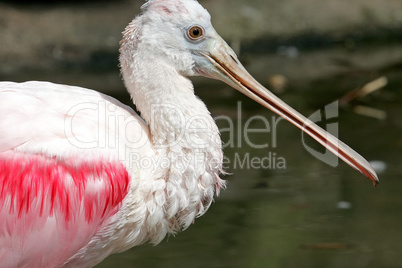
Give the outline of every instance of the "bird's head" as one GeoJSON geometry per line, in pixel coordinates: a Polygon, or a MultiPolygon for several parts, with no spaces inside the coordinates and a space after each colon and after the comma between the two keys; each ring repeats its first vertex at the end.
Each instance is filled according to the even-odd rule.
{"type": "MultiPolygon", "coordinates": [[[[148,51],[148,56],[157,58],[158,62],[163,62],[174,67],[179,72],[184,76],[203,75],[210,76],[199,67],[209,68],[210,62],[200,53],[208,53],[216,46],[222,43],[231,51],[229,47],[216,32],[211,23],[211,18],[209,13],[196,0],[151,0],[142,6],[142,14],[138,17],[129,25],[124,33],[123,43],[131,42],[129,50],[133,51],[133,43],[137,46],[141,46],[141,51],[148,51]]],[[[233,57],[237,56],[232,51],[233,57]]]]}
{"type": "Polygon", "coordinates": [[[152,61],[168,66],[184,76],[199,75],[220,80],[226,83],[262,105],[283,117],[304,131],[337,156],[377,184],[378,178],[368,162],[356,152],[293,109],[256,81],[244,68],[233,51],[217,33],[212,26],[209,13],[195,0],[150,0],[142,6],[143,13],[138,17],[127,27],[122,41],[121,52],[121,61],[123,73],[126,66],[134,66],[133,62],[152,61]]]}

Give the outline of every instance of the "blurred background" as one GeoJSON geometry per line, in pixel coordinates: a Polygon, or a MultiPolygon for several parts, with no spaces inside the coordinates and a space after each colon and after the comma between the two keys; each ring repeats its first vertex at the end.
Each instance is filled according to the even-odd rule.
{"type": "MultiPolygon", "coordinates": [[[[308,115],[334,101],[340,100],[339,123],[339,138],[370,160],[378,171],[381,182],[378,188],[373,188],[369,181],[341,162],[335,169],[312,157],[303,146],[300,131],[288,123],[279,123],[276,134],[277,144],[267,149],[255,149],[242,142],[243,146],[227,146],[225,153],[233,162],[235,157],[268,157],[269,153],[285,160],[285,169],[274,165],[268,168],[229,166],[227,171],[234,175],[224,177],[229,181],[228,187],[211,207],[209,211],[187,230],[176,237],[169,237],[156,247],[145,245],[111,257],[96,267],[351,267],[402,267],[402,167],[402,0],[302,0],[214,0],[200,0],[201,4],[210,11],[215,29],[232,46],[247,69],[258,80],[303,114],[308,115]]],[[[130,103],[118,71],[118,49],[122,31],[140,10],[143,1],[134,0],[72,1],[0,1],[0,81],[44,80],[86,87],[107,93],[126,103],[130,103]]],[[[196,92],[205,102],[214,116],[226,115],[240,125],[256,114],[269,118],[274,115],[222,83],[202,78],[194,78],[196,92]],[[242,109],[240,118],[237,111],[240,104],[242,109]]],[[[255,133],[252,138],[255,144],[270,143],[273,133],[255,133]]],[[[231,138],[224,132],[221,137],[225,143],[231,138]]],[[[259,121],[255,120],[250,126],[260,128],[259,121]]],[[[221,128],[228,127],[223,122],[217,121],[221,128]]]]}

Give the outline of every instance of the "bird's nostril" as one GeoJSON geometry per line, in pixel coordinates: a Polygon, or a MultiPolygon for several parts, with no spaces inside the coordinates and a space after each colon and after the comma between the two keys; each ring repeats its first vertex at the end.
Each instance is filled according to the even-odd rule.
{"type": "Polygon", "coordinates": [[[234,56],[230,55],[230,56],[234,62],[238,65],[239,65],[239,62],[238,61],[234,56]]]}

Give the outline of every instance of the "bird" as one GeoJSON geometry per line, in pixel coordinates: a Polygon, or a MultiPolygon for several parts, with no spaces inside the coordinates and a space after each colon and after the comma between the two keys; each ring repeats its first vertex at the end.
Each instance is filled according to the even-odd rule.
{"type": "Polygon", "coordinates": [[[207,211],[213,200],[226,186],[226,181],[221,179],[223,155],[219,130],[205,104],[195,95],[190,76],[201,76],[220,80],[294,124],[377,185],[378,177],[367,161],[355,151],[290,107],[255,80],[245,69],[234,52],[212,27],[210,14],[195,0],[147,0],[139,13],[124,30],[119,52],[121,74],[126,88],[140,114],[113,98],[93,90],[78,87],[38,81],[18,82],[0,82],[0,206],[0,267],[93,267],[108,256],[144,243],[158,244],[167,236],[184,230],[207,211]]]}

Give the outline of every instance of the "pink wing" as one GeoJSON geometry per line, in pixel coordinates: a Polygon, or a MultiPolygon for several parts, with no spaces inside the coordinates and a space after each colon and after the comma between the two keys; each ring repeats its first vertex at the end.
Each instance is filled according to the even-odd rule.
{"type": "MultiPolygon", "coordinates": [[[[96,92],[78,88],[38,82],[30,82],[25,84],[0,83],[0,257],[0,267],[56,267],[62,265],[81,249],[85,247],[100,230],[109,224],[115,214],[119,209],[128,191],[130,177],[124,164],[117,160],[112,149],[76,149],[67,141],[64,120],[70,108],[81,102],[90,103],[97,103],[101,101],[114,104],[120,115],[134,117],[133,113],[114,100],[96,92]]],[[[99,124],[97,110],[86,109],[82,114],[77,113],[73,120],[74,134],[81,140],[93,140],[98,132],[93,130],[94,126],[103,131],[117,132],[115,129],[99,124]]],[[[138,124],[133,124],[134,131],[142,128],[140,120],[138,124]]]]}
{"type": "Polygon", "coordinates": [[[81,248],[87,244],[106,222],[118,209],[127,192],[129,181],[128,173],[122,164],[103,161],[89,162],[79,159],[60,160],[55,158],[51,159],[38,155],[28,155],[11,152],[0,153],[0,267],[56,267],[61,265],[81,248]]]}

